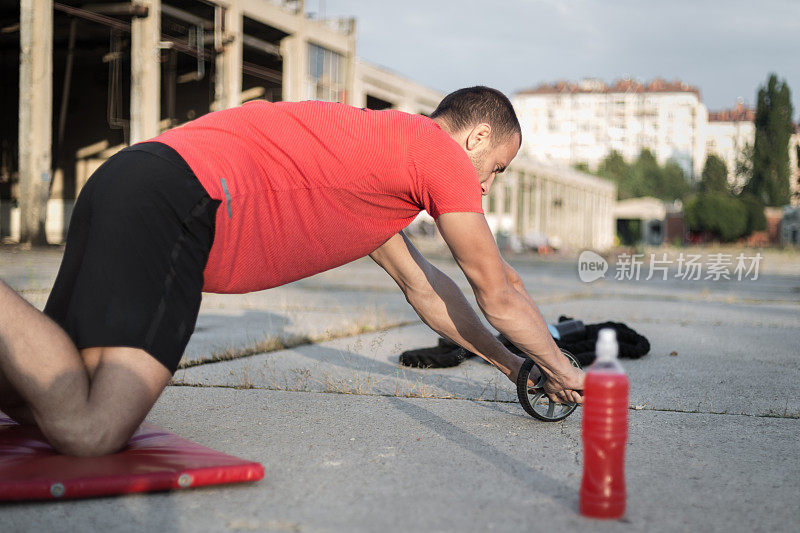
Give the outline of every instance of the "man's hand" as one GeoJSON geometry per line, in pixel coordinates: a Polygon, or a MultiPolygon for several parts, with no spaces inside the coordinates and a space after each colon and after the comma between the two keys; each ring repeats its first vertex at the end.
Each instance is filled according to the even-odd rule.
{"type": "MultiPolygon", "coordinates": [[[[584,386],[585,372],[579,368],[572,366],[569,361],[562,353],[555,355],[563,364],[556,372],[545,371],[546,381],[543,388],[548,397],[554,401],[561,403],[583,403],[582,391],[584,386]]],[[[533,367],[528,383],[529,388],[534,388],[539,383],[541,376],[541,369],[538,365],[533,367]]],[[[515,384],[521,366],[522,358],[520,358],[520,365],[507,377],[515,384]]]]}
{"type": "Polygon", "coordinates": [[[544,390],[549,398],[560,403],[583,403],[582,391],[584,386],[585,374],[583,370],[570,365],[566,371],[562,373],[560,372],[547,375],[547,380],[544,385],[544,390]]]}
{"type": "MultiPolygon", "coordinates": [[[[489,322],[519,348],[535,360],[548,380],[544,390],[553,401],[581,403],[584,378],[583,372],[572,367],[556,345],[539,310],[525,289],[520,277],[501,257],[484,216],[478,213],[444,213],[437,220],[438,228],[457,262],[472,286],[478,304],[489,322]]],[[[516,377],[518,366],[508,377],[516,377]]]]}

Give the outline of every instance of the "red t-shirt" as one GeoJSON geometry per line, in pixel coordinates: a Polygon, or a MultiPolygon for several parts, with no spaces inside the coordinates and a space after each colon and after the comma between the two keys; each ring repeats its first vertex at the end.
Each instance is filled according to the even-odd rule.
{"type": "Polygon", "coordinates": [[[429,118],[395,111],[371,111],[329,102],[274,103],[255,101],[236,108],[211,113],[152,139],[172,147],[185,159],[211,197],[222,202],[217,212],[215,237],[205,271],[204,290],[209,292],[240,293],[278,286],[349,262],[370,253],[407,225],[424,209],[435,218],[446,212],[482,212],[479,178],[465,151],[429,118]]]}

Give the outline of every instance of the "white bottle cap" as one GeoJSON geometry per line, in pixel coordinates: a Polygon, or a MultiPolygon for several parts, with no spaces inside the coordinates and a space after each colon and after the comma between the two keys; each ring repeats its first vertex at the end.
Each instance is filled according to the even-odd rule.
{"type": "Polygon", "coordinates": [[[608,328],[604,328],[599,331],[597,344],[596,345],[596,352],[598,361],[612,361],[616,359],[618,355],[618,347],[615,330],[608,328]]]}

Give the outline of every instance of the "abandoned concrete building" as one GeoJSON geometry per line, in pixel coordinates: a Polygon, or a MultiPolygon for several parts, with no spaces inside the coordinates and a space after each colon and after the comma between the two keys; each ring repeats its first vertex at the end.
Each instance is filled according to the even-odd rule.
{"type": "MultiPolygon", "coordinates": [[[[74,199],[92,172],[116,151],[211,111],[228,108],[256,98],[273,101],[326,100],[375,109],[392,109],[429,115],[444,95],[391,71],[356,58],[356,21],[352,18],[327,18],[302,0],[23,0],[0,3],[0,237],[7,241],[63,243],[74,199]]],[[[598,179],[567,170],[537,169],[519,160],[509,170],[507,183],[485,205],[493,229],[523,235],[530,231],[541,232],[576,247],[607,248],[611,243],[613,189],[598,179]]]]}
{"type": "Polygon", "coordinates": [[[307,11],[303,1],[251,0],[138,0],[131,2],[92,0],[24,0],[0,3],[0,235],[15,240],[20,237],[21,225],[18,204],[25,201],[22,175],[35,176],[40,195],[48,193],[46,234],[49,242],[62,242],[74,198],[91,173],[108,157],[126,145],[145,140],[200,115],[258,98],[273,101],[319,99],[378,109],[393,108],[415,113],[430,113],[442,98],[440,93],[356,58],[355,19],[325,19],[307,11]]]}

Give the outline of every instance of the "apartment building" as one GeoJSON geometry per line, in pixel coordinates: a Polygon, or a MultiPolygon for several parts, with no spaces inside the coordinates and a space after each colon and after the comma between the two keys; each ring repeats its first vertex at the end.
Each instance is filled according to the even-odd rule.
{"type": "Polygon", "coordinates": [[[709,112],[705,135],[705,155],[715,154],[725,162],[728,172],[728,182],[736,190],[740,190],[744,185],[744,176],[737,176],[737,164],[741,163],[747,155],[747,146],[752,148],[755,136],[755,110],[744,105],[740,100],[734,108],[713,112],[709,112]]]}
{"type": "Polygon", "coordinates": [[[649,148],[661,163],[674,159],[689,176],[699,176],[704,162],[705,131],[707,112],[697,88],[680,81],[669,82],[658,78],[644,84],[631,79],[619,80],[610,85],[596,79],[585,79],[578,83],[560,82],[545,84],[519,92],[512,98],[523,129],[523,152],[532,159],[571,165],[581,162],[595,168],[612,149],[618,151],[627,159],[635,159],[643,148],[649,148]]]}

